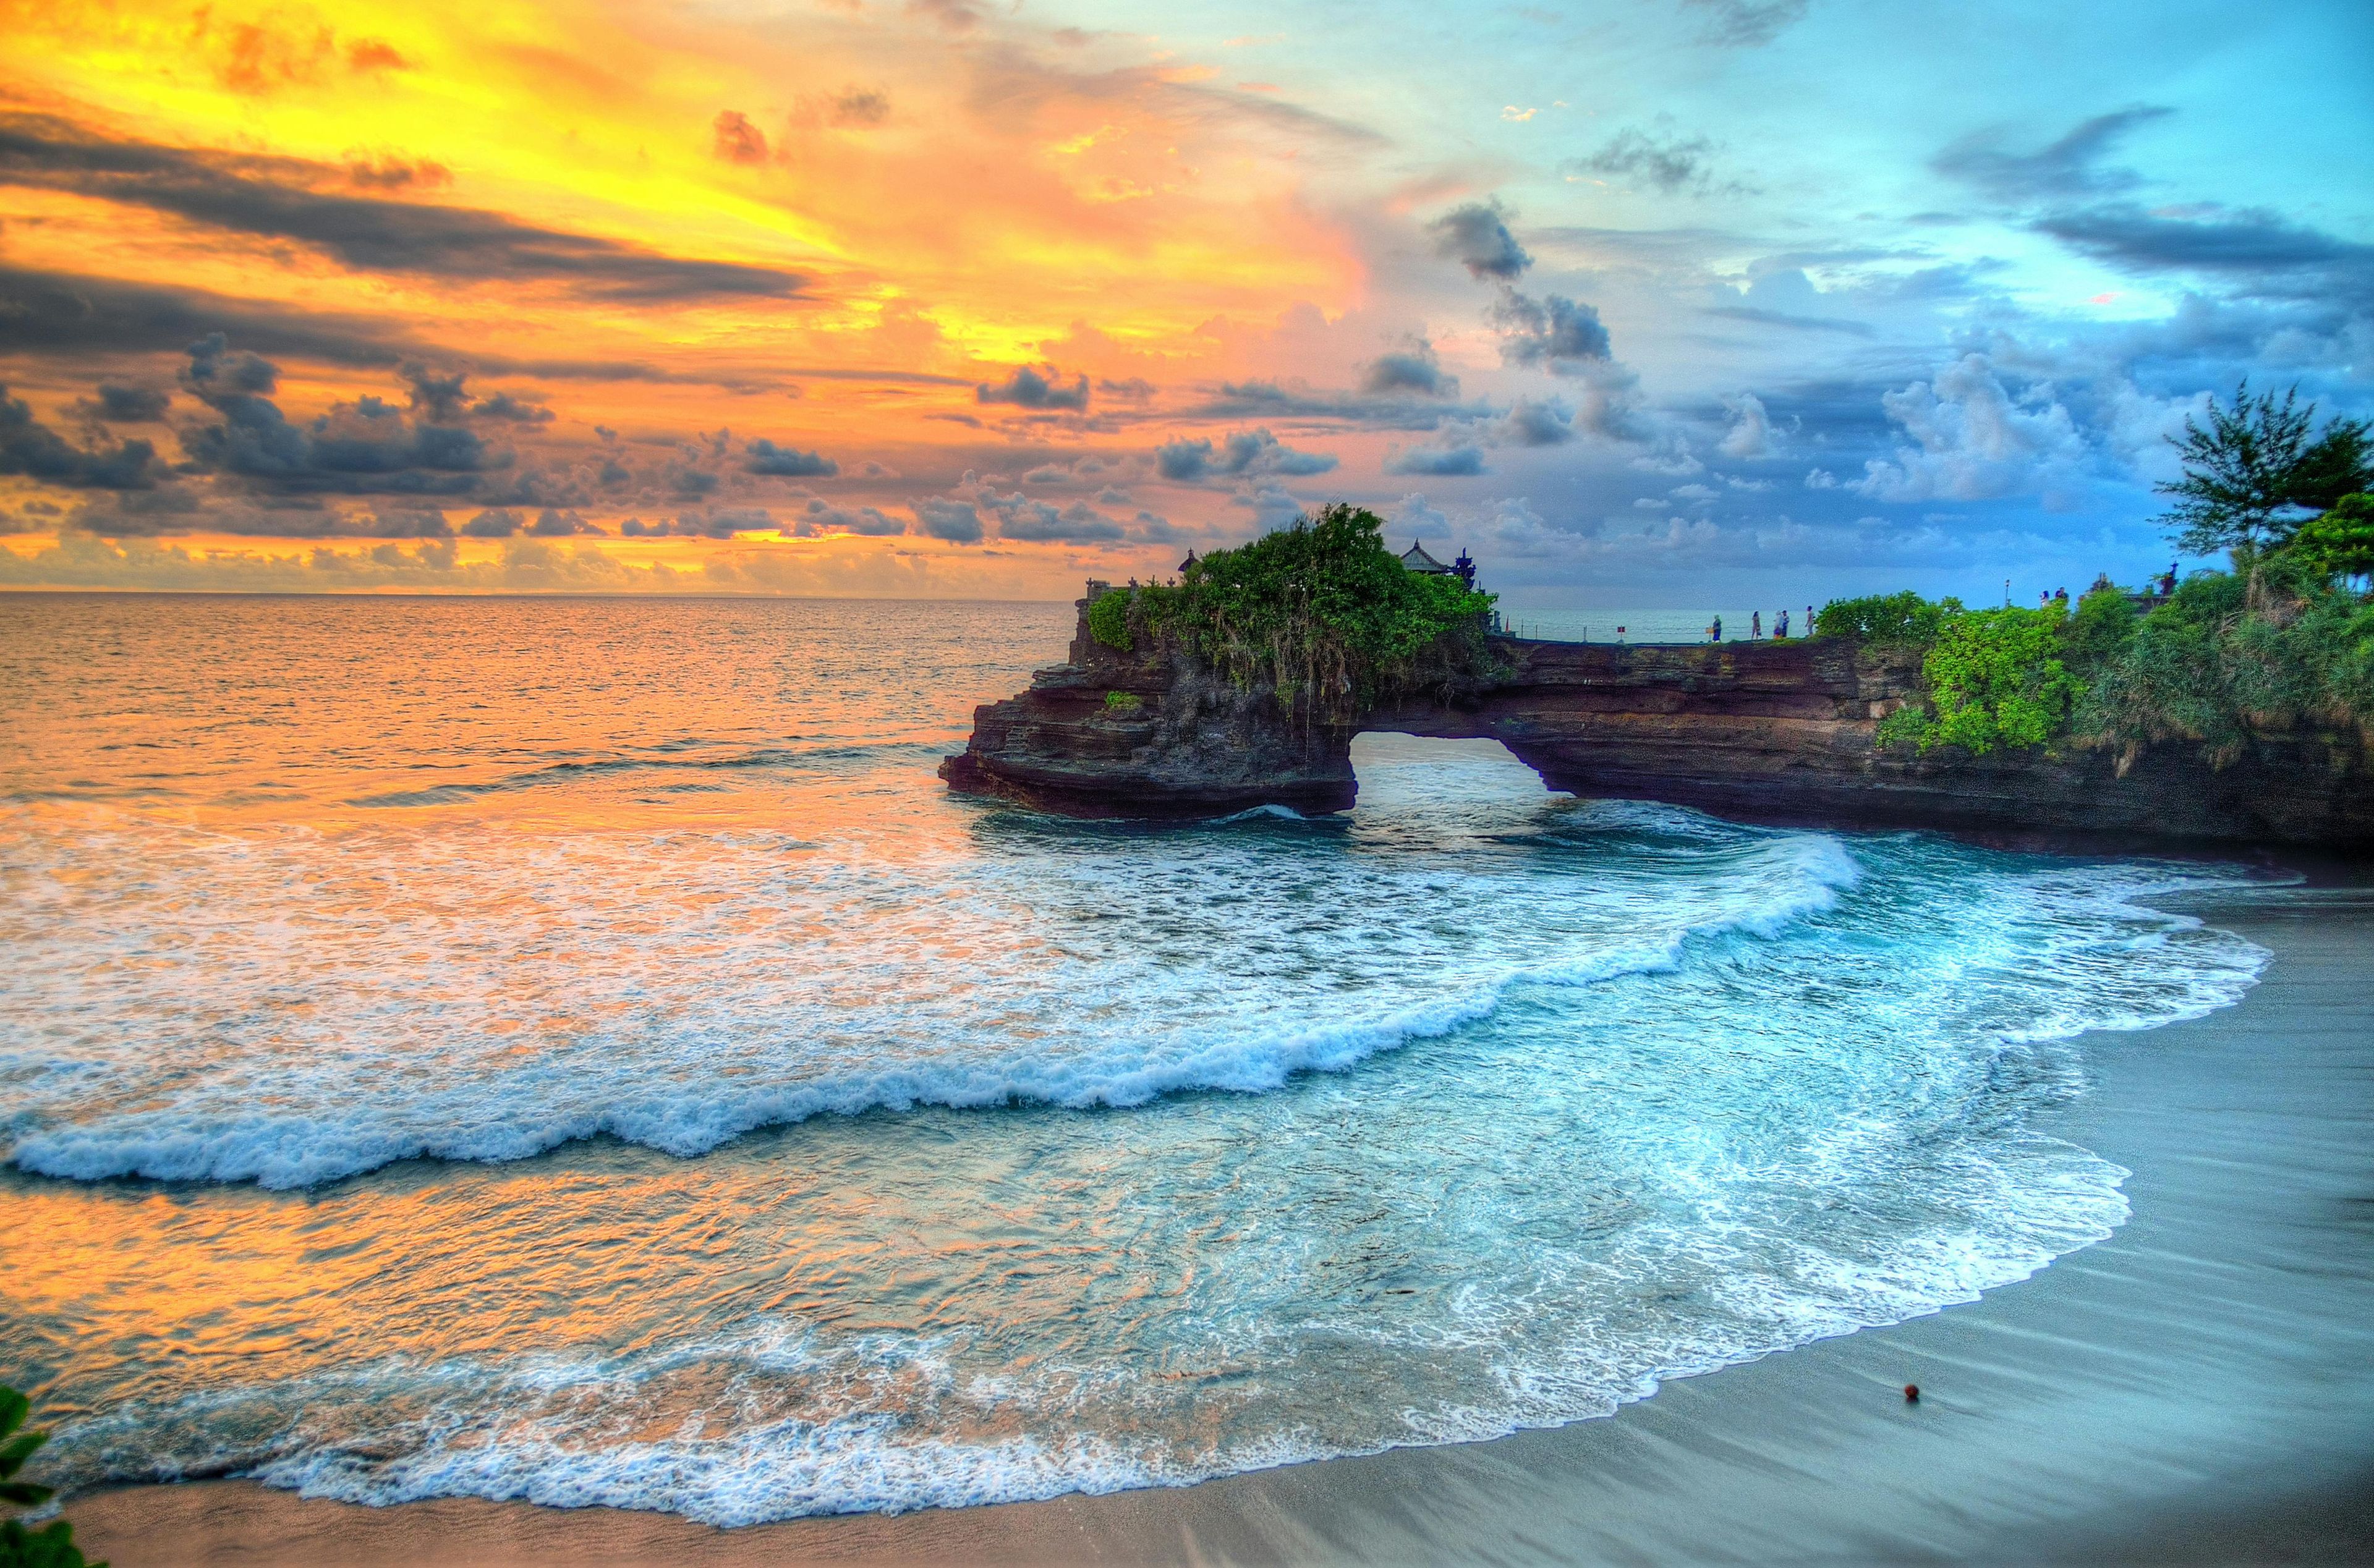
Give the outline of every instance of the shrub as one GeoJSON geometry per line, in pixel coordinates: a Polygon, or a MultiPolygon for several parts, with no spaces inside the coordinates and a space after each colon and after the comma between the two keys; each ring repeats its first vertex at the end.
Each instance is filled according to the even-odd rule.
{"type": "Polygon", "coordinates": [[[2115,587],[2090,591],[2080,600],[2063,634],[2072,660],[2088,663],[2110,657],[2122,648],[2133,634],[2139,618],[2125,593],[2115,587]]]}
{"type": "Polygon", "coordinates": [[[1958,601],[1950,598],[1933,604],[1910,590],[1894,594],[1833,601],[1824,605],[1816,616],[1813,632],[1817,637],[1851,637],[1873,643],[1924,646],[1935,640],[1945,617],[1961,608],[1958,601]]]}
{"type": "Polygon", "coordinates": [[[2086,694],[2086,684],[2065,668],[2062,634],[2066,617],[2058,610],[2006,607],[1949,615],[1922,664],[1922,676],[1933,705],[1933,719],[1920,739],[1922,749],[1951,743],[1981,755],[2002,745],[2025,747],[2042,744],[2065,728],[2074,702],[2086,694]]]}
{"type": "Polygon", "coordinates": [[[2361,493],[2344,497],[2332,509],[2302,524],[2291,541],[2289,551],[2321,576],[2353,578],[2374,574],[2374,495],[2361,493]]]}
{"type": "Polygon", "coordinates": [[[1895,748],[1920,744],[1928,733],[1932,723],[1932,717],[1925,706],[1913,701],[1893,711],[1881,720],[1875,729],[1875,740],[1882,748],[1895,748]]]}
{"type": "Polygon", "coordinates": [[[1107,693],[1104,703],[1108,712],[1131,712],[1143,708],[1143,700],[1134,694],[1115,690],[1107,693]]]}
{"type": "Polygon", "coordinates": [[[1131,595],[1127,591],[1114,590],[1100,595],[1088,606],[1087,622],[1090,634],[1097,641],[1122,651],[1132,650],[1134,642],[1130,623],[1131,595]]]}
{"type": "Polygon", "coordinates": [[[2251,576],[2204,572],[2187,581],[2170,602],[2142,619],[2130,641],[2106,662],[2078,718],[2078,733],[2094,742],[2119,745],[2128,761],[2145,745],[2172,740],[2198,741],[2220,765],[2239,755],[2251,733],[2327,724],[2365,729],[2374,722],[2374,610],[2361,597],[2335,587],[2296,552],[2287,550],[2256,557],[2251,576]]]}

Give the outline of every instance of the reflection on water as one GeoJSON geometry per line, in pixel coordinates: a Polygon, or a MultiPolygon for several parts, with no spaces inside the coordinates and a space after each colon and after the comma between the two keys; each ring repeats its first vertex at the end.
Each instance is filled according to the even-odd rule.
{"type": "Polygon", "coordinates": [[[2028,1131],[2031,1115],[2082,1087],[2068,1036],[2086,1027],[2145,1027],[2230,1002],[2257,971],[2258,949],[2137,906],[2176,871],[1996,856],[1910,836],[1854,839],[1737,828],[1685,812],[1555,798],[1494,747],[1364,739],[1361,809],[1338,822],[1268,814],[1185,829],[1070,824],[943,794],[931,763],[1067,631],[1063,608],[681,603],[0,599],[0,675],[39,697],[8,709],[0,825],[0,1090],[19,1234],[54,1238],[13,1265],[0,1358],[29,1370],[64,1427],[47,1463],[65,1481],[235,1469],[370,1502],[449,1492],[664,1507],[722,1522],[1170,1481],[1297,1457],[1465,1437],[1607,1410],[1659,1378],[1963,1300],[2103,1234],[2123,1215],[2115,1166],[2028,1131]]]}

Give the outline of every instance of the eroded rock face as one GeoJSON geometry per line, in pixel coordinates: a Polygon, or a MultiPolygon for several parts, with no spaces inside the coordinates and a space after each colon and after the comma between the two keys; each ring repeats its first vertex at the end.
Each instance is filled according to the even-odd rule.
{"type": "Polygon", "coordinates": [[[2146,751],[2122,772],[2107,750],[2014,751],[1976,757],[1945,747],[1920,757],[1877,748],[1874,728],[1913,692],[1918,660],[1836,639],[1642,648],[1495,640],[1507,678],[1467,703],[1404,705],[1333,724],[1283,711],[1266,688],[1240,690],[1175,649],[1122,655],[1088,636],[1085,602],[1068,662],[1037,673],[1028,692],[978,709],[972,742],[940,769],[951,787],[1080,816],[1204,817],[1275,802],[1307,813],[1348,809],[1357,795],[1349,743],[1362,730],[1500,741],[1555,789],[1586,797],[1658,800],[1749,820],[2308,844],[2345,850],[2374,848],[2374,801],[2364,747],[2355,733],[2264,735],[2228,767],[2214,769],[2196,746],[2177,743],[2146,751]],[[1109,708],[1112,691],[1137,696],[1136,709],[1109,708]]]}
{"type": "Polygon", "coordinates": [[[946,760],[939,772],[954,790],[1003,797],[1075,816],[1210,817],[1275,802],[1309,813],[1349,809],[1357,793],[1348,744],[1357,728],[1299,723],[1282,712],[1268,686],[1241,690],[1174,649],[1126,655],[1096,641],[1087,630],[1085,600],[1067,663],[1036,672],[1028,691],[976,709],[974,734],[965,752],[946,760]],[[1140,699],[1135,709],[1112,708],[1107,698],[1115,692],[1140,699]]]}

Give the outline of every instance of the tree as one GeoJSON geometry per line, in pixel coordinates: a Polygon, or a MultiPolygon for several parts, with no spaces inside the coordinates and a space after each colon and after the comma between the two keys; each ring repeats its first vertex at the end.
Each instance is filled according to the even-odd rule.
{"type": "Polygon", "coordinates": [[[2290,541],[2290,548],[2322,573],[2347,578],[2374,574],[2374,495],[2359,493],[2342,497],[2328,509],[2302,524],[2290,541]]]}
{"type": "Polygon", "coordinates": [[[2311,441],[2315,404],[2299,404],[2296,385],[2278,402],[2270,392],[2252,398],[2246,380],[2239,386],[2230,408],[2212,401],[2208,429],[2187,417],[2183,438],[2168,438],[2182,452],[2184,478],[2155,487],[2178,498],[2164,521],[2173,523],[2179,546],[2196,554],[2281,544],[2298,525],[2295,509],[2321,510],[2374,481],[2368,471],[2368,425],[2363,420],[2336,420],[2311,441]]]}
{"type": "Polygon", "coordinates": [[[2374,442],[2368,439],[2368,423],[2363,420],[2335,420],[2301,457],[2287,496],[2293,505],[2322,513],[2333,509],[2347,497],[2374,489],[2374,442]]]}

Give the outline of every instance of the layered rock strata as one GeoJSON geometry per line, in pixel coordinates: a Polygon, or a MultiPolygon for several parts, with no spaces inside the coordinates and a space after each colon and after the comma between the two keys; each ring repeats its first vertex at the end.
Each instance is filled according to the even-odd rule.
{"type": "Polygon", "coordinates": [[[1357,793],[1349,744],[1364,730],[1499,741],[1554,789],[1586,797],[1656,800],[1756,821],[1916,825],[1996,833],[2074,832],[2140,837],[2306,844],[2352,851],[2374,848],[2374,798],[2364,744],[2356,732],[2263,734],[2222,768],[2191,743],[2167,743],[2127,760],[2101,749],[2000,751],[1981,757],[1944,747],[1920,756],[1875,743],[1875,723],[1914,692],[1915,659],[1833,638],[1663,648],[1493,640],[1505,677],[1461,703],[1404,703],[1334,722],[1282,708],[1267,688],[1239,689],[1175,648],[1123,654],[1095,641],[1086,627],[1086,600],[1067,662],[1035,673],[1028,691],[978,708],[971,743],[940,768],[951,787],[1075,816],[1205,817],[1275,803],[1309,813],[1350,808],[1357,793]]]}

